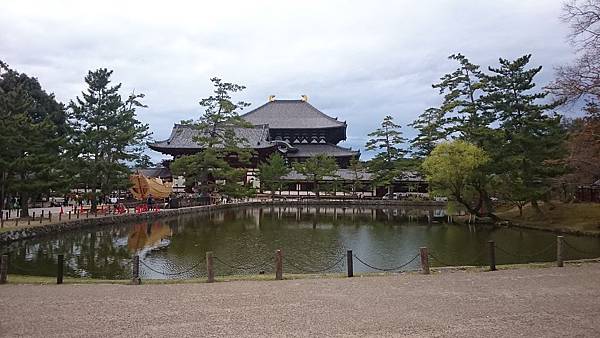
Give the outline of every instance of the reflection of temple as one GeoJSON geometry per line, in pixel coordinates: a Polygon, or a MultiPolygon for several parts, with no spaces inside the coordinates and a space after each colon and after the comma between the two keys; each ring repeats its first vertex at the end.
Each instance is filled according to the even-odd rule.
{"type": "MultiPolygon", "coordinates": [[[[253,149],[255,154],[250,165],[246,165],[248,172],[246,181],[258,188],[259,184],[256,174],[257,165],[275,152],[279,152],[290,162],[302,162],[309,158],[322,154],[333,156],[341,169],[336,176],[336,184],[342,187],[328,189],[338,195],[344,195],[355,180],[347,168],[351,160],[360,156],[359,151],[339,146],[339,142],[346,140],[347,123],[323,113],[309,103],[307,97],[303,95],[301,100],[275,100],[272,95],[267,103],[241,116],[245,120],[252,124],[252,128],[235,128],[235,134],[246,141],[241,146],[253,149]]],[[[175,124],[168,139],[149,144],[150,149],[175,157],[197,153],[203,148],[194,140],[199,131],[188,125],[175,124]]],[[[302,175],[293,172],[284,178],[288,195],[310,195],[313,188],[311,183],[302,175]]],[[[364,196],[383,195],[385,189],[375,189],[368,173],[360,173],[360,179],[363,183],[357,192],[362,192],[364,196]]],[[[428,192],[423,188],[425,181],[419,177],[410,182],[398,181],[399,187],[418,182],[418,192],[428,192]]],[[[228,159],[232,165],[239,166],[233,154],[228,159]]],[[[334,181],[330,178],[324,181],[334,181]]]]}
{"type": "Polygon", "coordinates": [[[158,222],[151,223],[143,223],[135,224],[131,229],[128,236],[128,249],[133,252],[137,251],[144,248],[158,246],[162,240],[172,236],[172,231],[168,225],[158,222]]]}

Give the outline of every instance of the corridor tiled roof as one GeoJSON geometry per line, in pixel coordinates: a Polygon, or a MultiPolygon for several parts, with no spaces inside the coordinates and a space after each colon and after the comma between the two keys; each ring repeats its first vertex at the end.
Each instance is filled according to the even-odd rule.
{"type": "Polygon", "coordinates": [[[332,144],[293,144],[293,147],[298,150],[295,152],[288,152],[287,157],[290,158],[299,158],[310,157],[318,155],[323,154],[331,156],[358,156],[360,151],[353,150],[332,144]]]}
{"type": "MultiPolygon", "coordinates": [[[[200,145],[194,140],[199,134],[199,130],[189,125],[175,124],[168,139],[148,144],[151,149],[164,149],[168,148],[175,149],[201,149],[200,145]]],[[[246,140],[245,144],[239,145],[241,146],[255,149],[264,148],[269,148],[274,146],[274,144],[268,141],[269,133],[267,126],[262,125],[258,125],[253,128],[234,128],[236,136],[246,140]]]]}

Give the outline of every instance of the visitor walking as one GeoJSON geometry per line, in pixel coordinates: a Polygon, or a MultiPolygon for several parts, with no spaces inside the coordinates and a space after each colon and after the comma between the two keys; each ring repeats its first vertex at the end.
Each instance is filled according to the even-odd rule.
{"type": "Polygon", "coordinates": [[[149,211],[153,210],[153,206],[154,202],[152,195],[153,194],[149,194],[147,198],[147,207],[149,211]]]}

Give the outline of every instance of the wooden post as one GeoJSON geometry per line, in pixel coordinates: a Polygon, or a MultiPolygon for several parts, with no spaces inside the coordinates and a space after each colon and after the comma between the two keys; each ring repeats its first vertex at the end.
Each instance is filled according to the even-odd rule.
{"type": "Polygon", "coordinates": [[[423,274],[430,274],[429,257],[428,252],[428,248],[426,247],[421,247],[420,250],[420,256],[422,271],[423,274]]]}
{"type": "Polygon", "coordinates": [[[89,210],[87,210],[86,213],[86,219],[89,218],[89,210]]]}
{"type": "Polygon", "coordinates": [[[48,216],[49,223],[50,222],[52,222],[52,215],[51,211],[49,211],[48,216]]]}
{"type": "Polygon", "coordinates": [[[42,210],[42,213],[39,219],[39,223],[41,224],[43,223],[44,215],[44,210],[42,210]]]}
{"type": "Polygon", "coordinates": [[[69,209],[68,214],[68,220],[71,220],[71,212],[69,209]]]}
{"type": "Polygon", "coordinates": [[[141,280],[139,276],[139,265],[140,263],[138,254],[133,257],[132,284],[135,285],[139,285],[141,284],[141,280]]]}
{"type": "Polygon", "coordinates": [[[557,236],[557,248],[556,259],[557,267],[563,267],[564,265],[564,236],[557,236]]]}
{"type": "Polygon", "coordinates": [[[76,212],[76,219],[79,219],[80,217],[80,213],[76,208],[75,214],[76,212]]]}
{"type": "Polygon", "coordinates": [[[488,242],[489,246],[489,263],[490,271],[496,271],[496,262],[495,247],[495,243],[493,240],[489,240],[488,242]]]}
{"type": "Polygon", "coordinates": [[[0,284],[4,284],[7,282],[8,262],[8,255],[5,254],[0,257],[0,284]]]}
{"type": "Polygon", "coordinates": [[[16,217],[15,220],[15,227],[19,227],[18,226],[19,217],[16,217]]]}
{"type": "Polygon", "coordinates": [[[36,213],[34,210],[33,215],[33,221],[35,221],[36,217],[36,213]]]}
{"type": "Polygon", "coordinates": [[[214,271],[213,253],[213,251],[206,252],[206,257],[207,277],[207,281],[208,283],[212,283],[215,281],[214,276],[215,278],[214,271]]]}
{"type": "Polygon", "coordinates": [[[347,250],[347,276],[349,277],[353,277],[353,259],[352,250],[347,250]]]}
{"type": "MultiPolygon", "coordinates": [[[[27,221],[27,225],[30,225],[31,221],[31,218],[28,217],[27,221]]],[[[35,211],[34,213],[34,219],[35,217],[35,211]]],[[[18,223],[18,219],[17,217],[17,221],[18,223]]]]}
{"type": "Polygon", "coordinates": [[[0,228],[3,228],[4,226],[4,217],[2,217],[3,215],[4,214],[0,212],[0,228]]]}
{"type": "Polygon", "coordinates": [[[275,266],[276,276],[276,280],[282,280],[283,278],[283,274],[282,276],[283,270],[282,254],[281,249],[277,249],[275,253],[275,266]]]}
{"type": "Polygon", "coordinates": [[[45,211],[46,210],[42,209],[41,216],[42,220],[44,217],[45,211]]]}
{"type": "Polygon", "coordinates": [[[59,212],[59,220],[58,218],[59,222],[62,220],[62,213],[59,212]]]}
{"type": "Polygon", "coordinates": [[[63,283],[64,263],[64,256],[63,254],[59,254],[58,256],[57,267],[57,284],[61,284],[63,283]]]}

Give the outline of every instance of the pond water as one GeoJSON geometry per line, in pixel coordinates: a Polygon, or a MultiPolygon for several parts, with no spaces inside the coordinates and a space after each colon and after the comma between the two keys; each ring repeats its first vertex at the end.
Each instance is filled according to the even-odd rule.
{"type": "MultiPolygon", "coordinates": [[[[346,271],[346,249],[354,250],[354,272],[369,272],[380,271],[372,268],[405,270],[418,269],[420,264],[418,253],[421,246],[430,248],[432,266],[453,265],[486,265],[488,261],[488,240],[495,240],[497,247],[497,264],[551,261],[556,259],[556,235],[548,232],[511,228],[471,227],[465,225],[447,224],[444,210],[432,208],[401,207],[389,209],[371,208],[295,207],[252,207],[218,211],[139,223],[76,231],[56,236],[18,242],[0,249],[10,255],[9,273],[56,276],[57,254],[65,254],[65,275],[111,279],[131,278],[132,255],[140,254],[140,277],[153,279],[202,277],[206,275],[205,255],[208,250],[214,252],[216,275],[274,273],[274,251],[281,248],[284,259],[284,273],[305,273],[323,270],[330,272],[346,271]]],[[[566,236],[566,259],[600,257],[600,238],[566,236]]]]}

